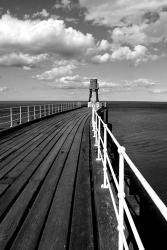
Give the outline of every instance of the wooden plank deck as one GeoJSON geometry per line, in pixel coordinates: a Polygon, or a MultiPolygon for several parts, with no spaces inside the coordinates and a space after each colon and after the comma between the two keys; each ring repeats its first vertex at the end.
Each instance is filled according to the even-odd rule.
{"type": "Polygon", "coordinates": [[[102,227],[97,228],[99,224],[96,218],[96,208],[94,195],[92,177],[92,172],[90,133],[90,122],[91,114],[88,108],[83,108],[62,114],[34,123],[5,135],[2,134],[0,140],[0,249],[45,249],[69,249],[73,250],[78,249],[109,249],[101,245],[99,237],[99,231],[102,227]]]}

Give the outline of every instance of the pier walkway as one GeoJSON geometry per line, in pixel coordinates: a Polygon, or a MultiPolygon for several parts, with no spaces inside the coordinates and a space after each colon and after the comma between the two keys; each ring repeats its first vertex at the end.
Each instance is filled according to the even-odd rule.
{"type": "Polygon", "coordinates": [[[86,108],[81,108],[75,110],[49,117],[16,129],[10,133],[2,134],[0,140],[0,249],[32,249],[55,249],[59,250],[64,249],[110,249],[113,240],[113,245],[118,243],[114,237],[110,237],[113,232],[110,225],[112,219],[112,211],[109,211],[109,206],[103,209],[108,200],[105,194],[99,200],[99,187],[96,185],[100,178],[96,168],[92,169],[93,163],[93,151],[90,150],[91,144],[90,128],[91,110],[86,108]],[[110,214],[110,219],[106,218],[106,213],[110,214]],[[110,240],[106,241],[107,236],[110,240]],[[98,213],[99,222],[97,219],[98,213]]]}

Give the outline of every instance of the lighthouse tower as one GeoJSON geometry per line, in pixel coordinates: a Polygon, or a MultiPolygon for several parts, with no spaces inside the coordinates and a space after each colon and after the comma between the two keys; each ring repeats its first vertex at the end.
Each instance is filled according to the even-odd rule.
{"type": "Polygon", "coordinates": [[[98,93],[99,87],[98,80],[96,79],[90,79],[89,94],[89,96],[88,107],[92,107],[94,104],[98,109],[99,105],[99,100],[98,93]]]}

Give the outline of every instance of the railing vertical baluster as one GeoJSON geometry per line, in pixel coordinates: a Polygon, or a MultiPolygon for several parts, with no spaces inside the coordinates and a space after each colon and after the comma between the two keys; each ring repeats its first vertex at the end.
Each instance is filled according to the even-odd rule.
{"type": "Polygon", "coordinates": [[[13,117],[12,106],[10,109],[10,127],[13,127],[13,117]]]}
{"type": "Polygon", "coordinates": [[[52,105],[52,115],[53,113],[53,103],[52,105]]]}
{"type": "Polygon", "coordinates": [[[100,117],[98,117],[98,136],[97,147],[98,145],[97,159],[95,160],[100,161],[101,160],[100,155],[100,145],[101,131],[101,124],[100,117]]]}
{"type": "Polygon", "coordinates": [[[48,104],[48,112],[50,116],[50,104],[48,104]]]}
{"type": "Polygon", "coordinates": [[[35,104],[34,106],[34,119],[35,121],[36,117],[35,110],[36,112],[35,108],[35,104]]]}
{"type": "Polygon", "coordinates": [[[93,146],[98,146],[98,121],[97,112],[95,115],[95,145],[93,146]]]}
{"type": "Polygon", "coordinates": [[[103,181],[102,188],[108,188],[107,179],[107,124],[102,125],[104,126],[104,141],[103,156],[103,181]]]}
{"type": "Polygon", "coordinates": [[[27,106],[27,120],[29,123],[30,119],[30,113],[29,106],[27,106]]]}
{"type": "Polygon", "coordinates": [[[19,122],[21,125],[22,121],[22,112],[21,114],[22,110],[22,107],[20,105],[20,122],[19,122]]]}
{"type": "Polygon", "coordinates": [[[119,204],[119,216],[118,229],[119,233],[118,244],[118,248],[119,250],[123,250],[124,247],[123,244],[122,234],[124,230],[124,210],[122,200],[125,196],[124,189],[124,160],[123,153],[125,152],[125,148],[124,147],[120,147],[118,150],[119,156],[119,188],[118,192],[119,204]]]}

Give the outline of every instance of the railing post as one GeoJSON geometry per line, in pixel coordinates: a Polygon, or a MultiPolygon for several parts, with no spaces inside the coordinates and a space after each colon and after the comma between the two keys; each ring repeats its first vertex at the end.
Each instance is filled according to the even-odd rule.
{"type": "Polygon", "coordinates": [[[22,112],[22,107],[20,105],[20,125],[22,122],[22,117],[21,110],[22,112]]]}
{"type": "Polygon", "coordinates": [[[118,192],[119,204],[119,216],[118,229],[119,233],[118,244],[118,248],[119,250],[123,250],[124,249],[122,236],[124,229],[124,209],[123,205],[122,200],[125,196],[124,189],[124,160],[123,153],[125,152],[125,148],[124,147],[120,147],[119,149],[118,147],[119,159],[119,188],[118,192]]]}
{"type": "Polygon", "coordinates": [[[44,105],[44,116],[46,116],[46,105],[44,105]]]}
{"type": "Polygon", "coordinates": [[[96,160],[99,161],[101,160],[100,155],[100,145],[101,131],[101,124],[100,117],[98,117],[98,139],[97,143],[98,149],[97,156],[96,160]]]}
{"type": "Polygon", "coordinates": [[[39,107],[40,115],[40,119],[42,115],[41,114],[41,104],[39,107]]]}
{"type": "Polygon", "coordinates": [[[98,119],[97,115],[98,116],[96,111],[95,116],[95,142],[94,146],[96,146],[97,148],[98,144],[98,119]]]}
{"type": "Polygon", "coordinates": [[[13,119],[12,106],[10,109],[10,127],[13,127],[13,119]]]}
{"type": "Polygon", "coordinates": [[[34,107],[34,121],[36,119],[35,108],[35,104],[34,107]]]}
{"type": "Polygon", "coordinates": [[[48,108],[49,112],[48,112],[50,116],[50,104],[48,104],[48,108]]]}
{"type": "Polygon", "coordinates": [[[93,137],[95,137],[95,114],[96,116],[94,108],[92,108],[92,129],[94,133],[93,137]]]}
{"type": "Polygon", "coordinates": [[[104,188],[108,188],[107,179],[107,124],[104,124],[104,142],[103,155],[104,159],[103,157],[103,183],[101,187],[104,188]]]}
{"type": "Polygon", "coordinates": [[[29,106],[27,106],[27,120],[29,123],[30,119],[30,115],[29,106]]]}

